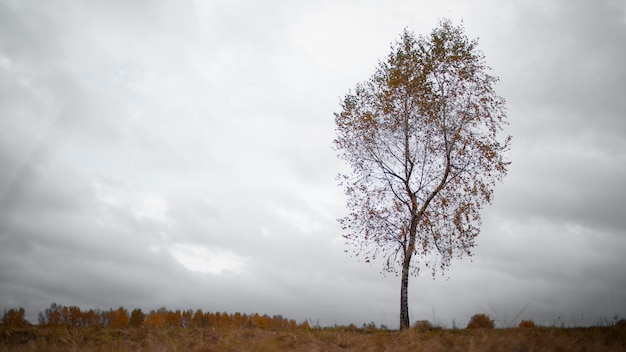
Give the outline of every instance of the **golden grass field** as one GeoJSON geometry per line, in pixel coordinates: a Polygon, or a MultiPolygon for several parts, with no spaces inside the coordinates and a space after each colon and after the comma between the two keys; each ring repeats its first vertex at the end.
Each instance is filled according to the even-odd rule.
{"type": "Polygon", "coordinates": [[[437,328],[430,330],[415,328],[399,331],[391,331],[375,329],[319,328],[288,330],[276,330],[253,328],[225,328],[207,327],[179,328],[165,327],[161,328],[129,327],[125,328],[53,327],[30,326],[19,328],[0,328],[0,351],[195,351],[199,352],[220,351],[519,351],[626,351],[626,328],[620,325],[606,327],[568,328],[543,327],[496,329],[457,329],[453,330],[437,328]]]}

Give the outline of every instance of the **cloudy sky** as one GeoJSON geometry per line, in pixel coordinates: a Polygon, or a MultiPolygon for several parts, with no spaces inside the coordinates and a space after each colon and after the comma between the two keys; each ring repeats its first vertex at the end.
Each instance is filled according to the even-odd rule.
{"type": "Polygon", "coordinates": [[[522,318],[543,324],[587,325],[626,316],[626,8],[621,1],[285,1],[174,1],[0,1],[0,309],[25,307],[30,320],[52,303],[92,308],[160,308],[276,314],[320,324],[375,322],[397,328],[399,316],[399,277],[380,275],[381,265],[361,263],[348,254],[336,219],[346,215],[344,191],[337,186],[336,175],[346,168],[333,152],[334,120],[342,96],[357,83],[368,78],[404,28],[427,35],[441,17],[463,22],[469,37],[477,38],[494,75],[501,77],[496,89],[506,99],[513,142],[509,175],[496,190],[494,205],[483,210],[483,226],[473,260],[455,261],[445,276],[411,278],[409,290],[410,320],[427,319],[439,325],[464,327],[472,314],[487,313],[501,326],[517,325],[522,318]]]}

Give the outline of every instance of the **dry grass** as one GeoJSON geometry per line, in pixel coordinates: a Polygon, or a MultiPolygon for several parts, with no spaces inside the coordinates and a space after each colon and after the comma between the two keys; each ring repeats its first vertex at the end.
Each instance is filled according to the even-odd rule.
{"type": "Polygon", "coordinates": [[[279,331],[234,328],[230,329],[204,328],[183,329],[167,328],[158,329],[140,328],[115,329],[109,328],[88,328],[34,327],[3,329],[0,338],[0,351],[183,351],[207,352],[212,351],[521,351],[626,351],[626,330],[621,326],[584,328],[544,328],[477,330],[454,330],[436,329],[425,331],[418,329],[410,329],[403,331],[366,331],[341,328],[279,331]]]}

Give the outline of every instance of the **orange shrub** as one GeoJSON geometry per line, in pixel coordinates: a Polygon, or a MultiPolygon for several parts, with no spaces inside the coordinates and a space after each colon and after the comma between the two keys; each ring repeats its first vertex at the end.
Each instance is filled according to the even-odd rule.
{"type": "Polygon", "coordinates": [[[519,323],[518,327],[521,328],[532,328],[536,327],[535,323],[531,320],[523,320],[519,323]]]}
{"type": "Polygon", "coordinates": [[[495,327],[494,321],[487,315],[480,313],[481,314],[476,314],[472,316],[467,326],[467,329],[494,329],[495,327]]]}

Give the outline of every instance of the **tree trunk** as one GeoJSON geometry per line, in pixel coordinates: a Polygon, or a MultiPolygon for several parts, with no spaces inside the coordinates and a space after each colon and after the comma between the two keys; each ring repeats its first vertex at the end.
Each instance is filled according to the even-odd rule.
{"type": "Polygon", "coordinates": [[[405,258],[403,262],[402,274],[401,281],[400,309],[400,330],[402,330],[410,327],[410,323],[408,305],[408,292],[409,272],[410,262],[412,254],[412,250],[411,252],[405,254],[405,258]]]}

